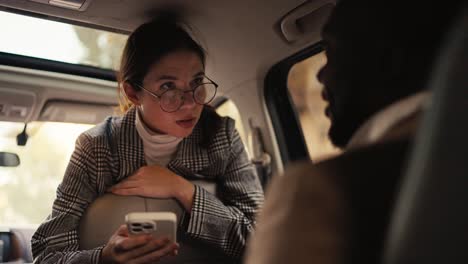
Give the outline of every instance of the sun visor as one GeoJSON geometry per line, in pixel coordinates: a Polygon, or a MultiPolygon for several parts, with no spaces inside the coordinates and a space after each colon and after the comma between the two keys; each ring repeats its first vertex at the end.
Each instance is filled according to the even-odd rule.
{"type": "Polygon", "coordinates": [[[325,23],[333,9],[335,5],[335,0],[319,0],[315,1],[308,1],[291,11],[280,20],[280,31],[285,41],[289,44],[300,44],[307,43],[320,37],[321,29],[325,23]]]}
{"type": "Polygon", "coordinates": [[[6,88],[2,87],[0,90],[0,121],[25,122],[30,119],[31,114],[34,107],[36,103],[36,95],[32,92],[6,88]]]}
{"type": "Polygon", "coordinates": [[[92,104],[76,102],[60,101],[48,101],[45,105],[39,117],[40,122],[41,121],[64,122],[75,123],[92,124],[96,124],[103,121],[106,117],[112,115],[117,106],[113,105],[108,105],[92,104]]]}
{"type": "Polygon", "coordinates": [[[58,7],[75,10],[78,11],[85,11],[92,1],[90,0],[29,0],[31,1],[58,7]]]}

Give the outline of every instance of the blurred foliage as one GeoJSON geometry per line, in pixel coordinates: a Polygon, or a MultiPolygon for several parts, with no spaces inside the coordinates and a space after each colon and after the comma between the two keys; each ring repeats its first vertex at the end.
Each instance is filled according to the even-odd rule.
{"type": "Polygon", "coordinates": [[[88,28],[74,26],[72,27],[86,52],[85,53],[81,60],[81,64],[91,65],[98,67],[116,70],[119,68],[121,55],[127,38],[127,36],[110,32],[98,30],[92,30],[88,28]]]}
{"type": "Polygon", "coordinates": [[[62,179],[77,137],[84,130],[89,129],[92,125],[45,122],[33,122],[28,124],[29,139],[25,146],[16,146],[16,135],[22,131],[24,123],[0,122],[0,149],[4,151],[13,152],[19,155],[21,162],[19,167],[0,167],[0,225],[6,226],[31,225],[36,225],[42,222],[51,211],[56,189],[62,179]]]}

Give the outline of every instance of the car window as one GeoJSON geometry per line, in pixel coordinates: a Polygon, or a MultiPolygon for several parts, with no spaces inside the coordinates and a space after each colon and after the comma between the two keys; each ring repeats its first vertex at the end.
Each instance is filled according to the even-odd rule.
{"type": "Polygon", "coordinates": [[[25,146],[18,146],[16,142],[17,135],[23,131],[24,123],[10,122],[0,122],[0,151],[15,152],[20,158],[20,165],[16,167],[0,167],[0,226],[35,226],[41,223],[50,212],[55,195],[56,188],[62,179],[67,165],[74,148],[76,139],[80,134],[94,125],[50,122],[34,122],[28,123],[26,132],[29,136],[25,146]]]}
{"type": "Polygon", "coordinates": [[[310,158],[315,161],[337,154],[341,151],[332,145],[328,137],[328,130],[330,126],[330,120],[323,114],[327,103],[321,97],[322,84],[316,78],[317,73],[326,62],[325,52],[321,52],[297,63],[290,69],[288,76],[288,89],[299,117],[301,126],[306,143],[310,158]]]}
{"type": "Polygon", "coordinates": [[[117,69],[122,51],[127,37],[126,35],[88,28],[42,19],[5,12],[0,12],[0,25],[15,25],[0,27],[0,34],[2,41],[0,41],[0,51],[20,55],[63,62],[93,66],[106,69],[117,69]]]}

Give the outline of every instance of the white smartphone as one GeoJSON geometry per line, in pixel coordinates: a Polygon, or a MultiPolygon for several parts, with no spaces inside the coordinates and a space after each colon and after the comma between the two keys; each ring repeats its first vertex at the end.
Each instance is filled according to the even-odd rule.
{"type": "Polygon", "coordinates": [[[168,237],[171,241],[176,242],[177,222],[177,217],[175,213],[171,212],[134,212],[126,215],[125,219],[126,223],[128,229],[130,234],[136,235],[145,234],[152,234],[156,237],[168,237]]]}

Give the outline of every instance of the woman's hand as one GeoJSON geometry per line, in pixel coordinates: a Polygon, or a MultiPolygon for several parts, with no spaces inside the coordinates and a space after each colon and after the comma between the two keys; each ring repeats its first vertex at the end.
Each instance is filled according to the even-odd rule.
{"type": "Polygon", "coordinates": [[[113,235],[103,249],[101,255],[101,259],[100,263],[105,264],[117,264],[121,263],[138,264],[152,263],[159,260],[163,257],[170,255],[174,256],[177,255],[179,246],[176,243],[170,242],[168,238],[156,238],[149,235],[141,235],[129,236],[128,230],[126,226],[122,225],[113,235]]]}
{"type": "Polygon", "coordinates": [[[115,194],[120,195],[136,195],[155,198],[175,198],[179,200],[187,211],[190,212],[193,201],[193,197],[195,189],[193,184],[182,177],[174,173],[168,169],[157,165],[150,166],[145,166],[138,169],[135,173],[111,188],[110,191],[115,194]]]}

